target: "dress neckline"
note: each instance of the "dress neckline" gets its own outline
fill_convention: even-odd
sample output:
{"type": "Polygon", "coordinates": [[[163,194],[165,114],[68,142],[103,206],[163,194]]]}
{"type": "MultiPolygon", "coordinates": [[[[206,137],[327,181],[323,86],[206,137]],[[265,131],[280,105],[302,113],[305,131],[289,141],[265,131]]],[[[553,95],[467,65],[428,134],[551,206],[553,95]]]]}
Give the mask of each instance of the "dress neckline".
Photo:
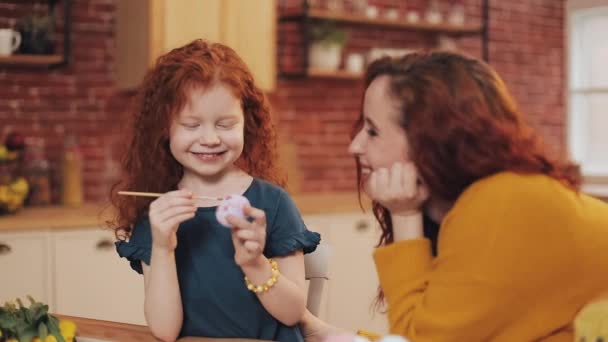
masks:
{"type": "MultiPolygon", "coordinates": [[[[251,181],[247,188],[246,189],[241,195],[245,197],[249,197],[247,196],[253,187],[255,182],[259,181],[256,179],[258,178],[252,177],[251,181]]],[[[197,207],[197,211],[206,211],[217,210],[215,209],[219,206],[218,205],[214,205],[212,206],[199,206],[197,207]]]]}

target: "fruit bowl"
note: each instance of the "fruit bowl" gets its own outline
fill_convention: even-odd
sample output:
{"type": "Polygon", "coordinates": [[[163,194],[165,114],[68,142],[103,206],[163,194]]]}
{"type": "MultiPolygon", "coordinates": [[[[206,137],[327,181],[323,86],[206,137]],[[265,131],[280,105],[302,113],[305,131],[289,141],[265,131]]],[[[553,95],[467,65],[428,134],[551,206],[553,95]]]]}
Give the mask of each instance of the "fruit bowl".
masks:
{"type": "Polygon", "coordinates": [[[27,181],[22,177],[18,177],[17,179],[11,180],[6,184],[0,184],[0,215],[9,213],[13,213],[22,207],[27,197],[29,190],[29,185],[27,181]]]}

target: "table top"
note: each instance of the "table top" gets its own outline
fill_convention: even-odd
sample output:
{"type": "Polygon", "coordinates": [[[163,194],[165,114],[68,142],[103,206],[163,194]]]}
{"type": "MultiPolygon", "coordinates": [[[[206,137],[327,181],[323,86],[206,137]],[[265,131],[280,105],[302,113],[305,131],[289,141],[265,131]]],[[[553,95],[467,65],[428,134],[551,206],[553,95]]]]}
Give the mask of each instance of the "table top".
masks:
{"type": "MultiPolygon", "coordinates": [[[[53,314],[59,318],[70,320],[76,323],[78,340],[85,342],[89,341],[92,342],[134,342],[145,341],[147,342],[156,340],[149,330],[147,326],[113,322],[86,318],[63,315],[57,314],[53,314]]],[[[185,337],[178,340],[180,342],[247,342],[262,341],[264,340],[231,338],[215,338],[193,337],[185,337]]]]}

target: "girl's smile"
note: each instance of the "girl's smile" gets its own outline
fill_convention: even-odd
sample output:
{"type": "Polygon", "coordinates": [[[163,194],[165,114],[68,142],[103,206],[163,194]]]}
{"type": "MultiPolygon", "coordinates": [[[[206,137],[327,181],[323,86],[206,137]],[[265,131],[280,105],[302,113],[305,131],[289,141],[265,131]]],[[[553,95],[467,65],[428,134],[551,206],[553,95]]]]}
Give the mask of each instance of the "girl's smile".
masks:
{"type": "Polygon", "coordinates": [[[233,90],[220,82],[206,87],[198,87],[190,89],[188,93],[188,101],[175,117],[170,130],[170,146],[172,154],[183,167],[185,177],[195,176],[207,179],[213,179],[235,169],[234,163],[239,159],[244,147],[244,116],[240,99],[234,95],[233,90]]]}

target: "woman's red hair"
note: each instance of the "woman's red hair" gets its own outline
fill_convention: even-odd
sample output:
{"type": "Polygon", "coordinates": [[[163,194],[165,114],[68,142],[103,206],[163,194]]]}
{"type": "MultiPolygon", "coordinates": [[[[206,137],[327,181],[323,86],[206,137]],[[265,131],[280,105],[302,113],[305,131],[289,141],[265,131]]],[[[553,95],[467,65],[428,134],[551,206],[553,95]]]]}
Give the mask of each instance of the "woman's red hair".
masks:
{"type": "MultiPolygon", "coordinates": [[[[488,65],[480,60],[449,52],[420,52],[406,55],[400,58],[382,58],[374,62],[368,67],[365,78],[366,89],[375,78],[385,75],[390,77],[390,94],[399,103],[401,112],[400,123],[407,133],[411,159],[417,167],[419,174],[428,186],[433,197],[451,202],[455,201],[469,185],[480,179],[502,171],[544,174],[560,181],[573,189],[578,189],[581,180],[572,163],[553,160],[546,153],[538,136],[525,122],[506,86],[496,72],[488,65]]],[[[383,230],[379,245],[384,245],[393,241],[389,211],[374,202],[373,211],[383,230]]],[[[355,128],[360,129],[362,117],[355,128]]]]}
{"type": "Polygon", "coordinates": [[[252,176],[264,179],[281,186],[286,184],[277,164],[276,137],[267,102],[263,93],[255,84],[251,72],[234,50],[222,44],[214,44],[199,39],[159,57],[154,67],[147,73],[136,97],[131,115],[130,134],[125,138],[126,152],[122,161],[123,179],[112,187],[111,201],[116,209],[115,219],[109,223],[120,239],[129,235],[133,224],[145,214],[152,199],[139,197],[118,196],[116,192],[120,190],[127,190],[162,193],[176,189],[183,174],[183,168],[174,158],[169,149],[169,128],[174,117],[186,104],[190,89],[197,87],[209,87],[218,83],[229,86],[241,101],[245,119],[244,130],[244,149],[236,164],[252,176]]]}

